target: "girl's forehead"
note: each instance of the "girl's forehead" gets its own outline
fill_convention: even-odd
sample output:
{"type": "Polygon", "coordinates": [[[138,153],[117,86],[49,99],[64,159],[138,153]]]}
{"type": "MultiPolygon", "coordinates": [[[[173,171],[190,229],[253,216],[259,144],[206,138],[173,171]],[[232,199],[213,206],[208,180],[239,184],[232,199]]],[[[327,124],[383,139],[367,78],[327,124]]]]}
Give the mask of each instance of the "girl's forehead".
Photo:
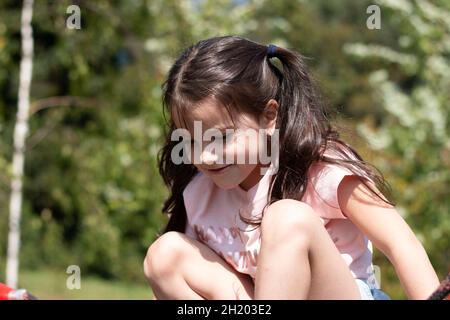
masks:
{"type": "Polygon", "coordinates": [[[172,114],[173,120],[177,128],[185,128],[189,130],[194,129],[194,121],[200,121],[203,128],[226,128],[234,126],[234,120],[227,108],[214,102],[212,99],[204,102],[194,105],[188,109],[186,108],[176,108],[172,114]]]}

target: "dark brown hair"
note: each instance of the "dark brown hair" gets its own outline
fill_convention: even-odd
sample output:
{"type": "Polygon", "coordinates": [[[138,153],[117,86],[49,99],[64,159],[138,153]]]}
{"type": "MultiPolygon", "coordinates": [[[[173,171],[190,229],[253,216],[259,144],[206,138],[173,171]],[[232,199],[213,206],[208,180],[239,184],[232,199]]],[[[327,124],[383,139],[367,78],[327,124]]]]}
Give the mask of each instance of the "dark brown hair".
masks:
{"type": "MultiPolygon", "coordinates": [[[[168,124],[166,142],[160,153],[159,162],[160,173],[171,192],[163,207],[163,212],[169,214],[170,218],[164,232],[171,231],[185,232],[187,218],[183,198],[183,191],[198,171],[192,164],[174,164],[171,158],[172,149],[179,142],[171,140],[171,133],[176,127],[173,120],[174,115],[181,118],[188,114],[190,108],[206,98],[213,98],[232,115],[241,112],[260,117],[269,99],[274,99],[279,103],[277,125],[279,131],[279,170],[271,179],[271,192],[268,196],[268,205],[280,199],[302,199],[308,183],[308,169],[318,161],[344,166],[360,177],[365,177],[371,180],[382,195],[372,188],[364,179],[360,179],[377,197],[391,205],[395,204],[381,196],[389,194],[390,188],[380,172],[373,166],[363,160],[352,147],[340,139],[338,131],[332,127],[325,109],[309,75],[303,57],[295,51],[278,47],[274,55],[282,64],[281,70],[273,64],[267,54],[267,46],[239,36],[223,36],[203,40],[185,50],[172,66],[163,85],[163,103],[165,110],[171,114],[168,124]],[[339,156],[333,157],[324,155],[326,149],[339,156]]],[[[245,221],[258,225],[260,221],[245,221]]]]}

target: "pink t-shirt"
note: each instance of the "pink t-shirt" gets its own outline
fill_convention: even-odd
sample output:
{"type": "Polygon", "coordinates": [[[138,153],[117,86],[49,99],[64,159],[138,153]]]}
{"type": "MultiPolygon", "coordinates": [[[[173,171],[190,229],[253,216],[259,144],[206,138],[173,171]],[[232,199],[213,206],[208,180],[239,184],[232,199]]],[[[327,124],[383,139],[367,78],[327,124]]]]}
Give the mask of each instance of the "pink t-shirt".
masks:
{"type": "MultiPolygon", "coordinates": [[[[249,274],[254,280],[256,273],[258,256],[260,248],[260,228],[244,223],[239,217],[239,212],[245,217],[260,218],[264,207],[267,202],[267,196],[270,184],[270,178],[273,171],[272,166],[257,184],[246,192],[240,186],[229,190],[219,188],[208,176],[199,172],[188,185],[183,193],[187,216],[187,223],[186,234],[191,237],[207,245],[230,264],[238,272],[249,274]]],[[[347,169],[336,165],[325,163],[317,163],[310,168],[308,186],[302,200],[313,208],[323,222],[329,234],[355,278],[366,279],[373,276],[372,255],[372,244],[364,234],[343,214],[339,207],[337,195],[338,186],[344,176],[354,174],[347,169]]]]}

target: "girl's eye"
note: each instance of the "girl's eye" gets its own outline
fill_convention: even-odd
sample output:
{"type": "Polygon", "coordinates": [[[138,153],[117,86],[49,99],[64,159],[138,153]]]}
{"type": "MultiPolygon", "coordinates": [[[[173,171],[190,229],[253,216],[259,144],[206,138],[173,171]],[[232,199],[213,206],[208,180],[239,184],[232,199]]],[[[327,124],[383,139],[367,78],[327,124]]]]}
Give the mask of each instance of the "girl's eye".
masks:
{"type": "Polygon", "coordinates": [[[218,140],[227,142],[230,137],[231,137],[232,133],[224,133],[220,136],[216,136],[218,137],[214,136],[212,137],[212,141],[214,141],[218,140]]]}
{"type": "Polygon", "coordinates": [[[230,132],[228,133],[224,133],[222,137],[224,138],[222,139],[228,139],[232,137],[233,133],[234,132],[230,132]]]}
{"type": "Polygon", "coordinates": [[[220,139],[225,140],[228,135],[225,133],[223,133],[220,138],[220,139]]]}

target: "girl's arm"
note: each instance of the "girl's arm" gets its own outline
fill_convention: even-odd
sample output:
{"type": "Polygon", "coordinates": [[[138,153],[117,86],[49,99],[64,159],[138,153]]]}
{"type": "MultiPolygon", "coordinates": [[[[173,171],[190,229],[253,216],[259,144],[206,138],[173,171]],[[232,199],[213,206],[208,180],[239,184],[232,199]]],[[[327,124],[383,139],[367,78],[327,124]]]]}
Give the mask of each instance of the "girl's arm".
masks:
{"type": "MultiPolygon", "coordinates": [[[[365,233],[375,246],[385,254],[394,266],[401,283],[409,299],[427,299],[439,285],[439,280],[422,245],[410,228],[394,207],[387,204],[371,193],[356,176],[346,176],[339,185],[338,192],[338,199],[341,210],[361,231],[365,233]]],[[[376,190],[375,185],[371,184],[372,189],[376,190]]]]}

